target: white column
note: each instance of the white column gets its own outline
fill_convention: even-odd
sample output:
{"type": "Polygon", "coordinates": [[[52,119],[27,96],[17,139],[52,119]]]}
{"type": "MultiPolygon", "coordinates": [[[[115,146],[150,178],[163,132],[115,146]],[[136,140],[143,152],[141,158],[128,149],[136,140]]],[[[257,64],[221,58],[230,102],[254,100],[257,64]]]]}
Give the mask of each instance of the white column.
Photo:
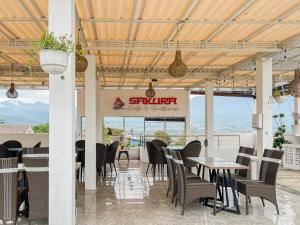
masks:
{"type": "Polygon", "coordinates": [[[96,190],[96,59],[94,55],[88,55],[84,57],[86,57],[88,61],[88,66],[85,72],[85,112],[86,124],[85,145],[85,190],[96,190]]]}
{"type": "Polygon", "coordinates": [[[84,138],[81,132],[81,119],[84,115],[85,117],[85,103],[84,98],[85,100],[84,90],[77,90],[77,115],[76,113],[77,119],[76,117],[77,121],[76,132],[77,136],[76,138],[77,140],[81,139],[85,139],[84,138]]]}
{"type": "Polygon", "coordinates": [[[102,135],[102,117],[100,112],[101,102],[101,84],[100,80],[97,80],[96,85],[96,90],[97,94],[96,101],[96,120],[97,122],[96,127],[97,131],[96,132],[97,137],[97,142],[103,142],[102,135]]]}
{"type": "Polygon", "coordinates": [[[256,113],[262,115],[262,122],[263,120],[262,129],[257,129],[257,145],[256,143],[257,151],[257,155],[261,157],[265,148],[272,148],[273,142],[272,119],[272,58],[264,58],[256,61],[256,113]]]}
{"type": "Polygon", "coordinates": [[[299,115],[300,109],[299,111],[300,106],[299,102],[300,98],[298,97],[294,97],[294,124],[297,125],[295,124],[300,124],[300,119],[298,115],[299,115]]]}
{"type": "Polygon", "coordinates": [[[209,156],[209,152],[212,152],[214,147],[214,101],[213,103],[214,96],[214,92],[213,87],[214,83],[211,81],[207,81],[205,87],[205,137],[208,142],[208,145],[206,149],[205,154],[207,156],[209,156]]]}
{"type": "MultiPolygon", "coordinates": [[[[185,125],[185,130],[186,136],[189,136],[190,134],[190,90],[187,90],[186,97],[186,110],[185,125]]],[[[190,137],[187,137],[187,141],[189,138],[190,137]]]]}
{"type": "MultiPolygon", "coordinates": [[[[75,225],[75,148],[74,150],[75,137],[75,58],[74,54],[70,54],[67,69],[64,75],[64,79],[57,75],[49,75],[49,159],[49,225],[55,225],[59,224],[70,225],[75,225]]],[[[74,42],[75,34],[75,4],[74,0],[48,0],[49,15],[48,24],[48,30],[58,36],[67,34],[72,36],[74,42]]]]}

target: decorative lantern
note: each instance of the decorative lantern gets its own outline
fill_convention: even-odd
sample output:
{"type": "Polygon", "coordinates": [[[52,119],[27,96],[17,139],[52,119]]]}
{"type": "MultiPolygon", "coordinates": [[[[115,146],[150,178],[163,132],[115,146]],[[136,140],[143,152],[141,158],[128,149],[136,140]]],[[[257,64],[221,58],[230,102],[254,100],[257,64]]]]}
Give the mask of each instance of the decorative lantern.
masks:
{"type": "Polygon", "coordinates": [[[180,50],[176,50],[175,59],[169,67],[168,71],[171,76],[176,77],[183,77],[185,75],[187,71],[187,67],[183,62],[181,58],[181,52],[180,50]]]}
{"type": "Polygon", "coordinates": [[[87,59],[79,53],[82,52],[82,48],[80,44],[78,43],[76,46],[76,54],[75,58],[76,62],[76,72],[83,72],[87,69],[88,63],[87,59]]]}
{"type": "Polygon", "coordinates": [[[295,70],[295,74],[294,78],[290,83],[288,86],[288,93],[295,97],[300,97],[300,69],[298,68],[296,69],[295,70]]]}
{"type": "Polygon", "coordinates": [[[147,97],[152,98],[155,96],[155,91],[152,85],[152,82],[149,82],[149,86],[145,93],[147,97]]]}
{"type": "Polygon", "coordinates": [[[6,95],[8,98],[16,98],[18,97],[18,93],[15,88],[15,84],[13,82],[10,84],[10,88],[7,90],[6,95]]]}

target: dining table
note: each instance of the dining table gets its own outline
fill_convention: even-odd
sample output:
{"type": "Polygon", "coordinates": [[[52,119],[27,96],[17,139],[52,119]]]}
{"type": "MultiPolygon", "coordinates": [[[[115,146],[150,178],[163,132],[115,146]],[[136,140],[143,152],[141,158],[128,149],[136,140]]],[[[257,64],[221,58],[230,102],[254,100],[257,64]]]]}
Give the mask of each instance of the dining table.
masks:
{"type": "MultiPolygon", "coordinates": [[[[210,179],[211,182],[216,182],[216,197],[218,193],[221,199],[221,203],[217,208],[217,212],[223,211],[232,212],[230,213],[240,214],[240,210],[237,197],[236,190],[236,182],[232,178],[231,170],[248,170],[249,167],[241,164],[216,157],[188,157],[187,159],[192,161],[198,164],[203,167],[202,179],[204,176],[204,170],[205,168],[209,169],[210,179]],[[231,182],[230,186],[232,193],[234,205],[230,207],[228,199],[227,180],[231,182]],[[227,198],[226,204],[224,204],[224,198],[223,187],[222,190],[222,195],[220,192],[220,186],[219,180],[220,182],[220,170],[222,173],[222,183],[225,188],[226,200],[227,198]]],[[[208,206],[212,206],[207,203],[205,204],[208,206]]]]}

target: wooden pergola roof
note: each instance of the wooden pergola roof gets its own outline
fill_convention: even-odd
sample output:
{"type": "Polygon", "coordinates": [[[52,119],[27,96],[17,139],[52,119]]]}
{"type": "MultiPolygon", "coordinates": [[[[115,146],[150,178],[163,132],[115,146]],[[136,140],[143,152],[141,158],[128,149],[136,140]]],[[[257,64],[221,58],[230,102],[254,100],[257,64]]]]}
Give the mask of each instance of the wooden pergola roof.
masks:
{"type": "MultiPolygon", "coordinates": [[[[105,87],[147,87],[150,78],[158,78],[156,86],[171,88],[193,88],[202,87],[205,81],[209,79],[215,80],[217,87],[255,87],[255,60],[263,56],[273,56],[273,71],[274,83],[293,79],[293,70],[298,66],[300,58],[299,40],[300,34],[300,0],[291,0],[287,1],[277,0],[185,0],[76,0],[76,15],[78,27],[82,28],[79,38],[88,54],[93,54],[97,56],[97,75],[105,87]],[[168,66],[173,60],[177,37],[176,32],[179,21],[178,29],[179,33],[178,37],[184,61],[189,68],[188,73],[185,77],[177,79],[171,77],[167,72],[168,66]]],[[[31,75],[26,65],[31,57],[25,51],[31,47],[32,41],[38,40],[42,32],[47,29],[48,6],[48,0],[10,0],[1,2],[0,13],[0,86],[8,86],[13,72],[16,86],[48,86],[48,76],[40,70],[37,62],[31,75]]],[[[84,86],[84,75],[78,72],[76,82],[77,87],[84,86]]]]}

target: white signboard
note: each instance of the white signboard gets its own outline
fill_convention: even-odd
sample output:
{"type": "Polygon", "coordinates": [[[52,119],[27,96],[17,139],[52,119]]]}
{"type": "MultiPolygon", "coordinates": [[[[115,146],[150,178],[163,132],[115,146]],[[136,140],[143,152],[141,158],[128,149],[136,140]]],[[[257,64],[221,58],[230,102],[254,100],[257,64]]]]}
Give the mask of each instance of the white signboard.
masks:
{"type": "Polygon", "coordinates": [[[145,96],[145,90],[125,90],[109,89],[101,90],[101,105],[100,110],[102,116],[132,116],[155,117],[186,117],[186,113],[189,111],[186,108],[187,104],[186,101],[188,97],[188,92],[184,90],[155,90],[156,94],[154,98],[149,98],[145,96]]]}

